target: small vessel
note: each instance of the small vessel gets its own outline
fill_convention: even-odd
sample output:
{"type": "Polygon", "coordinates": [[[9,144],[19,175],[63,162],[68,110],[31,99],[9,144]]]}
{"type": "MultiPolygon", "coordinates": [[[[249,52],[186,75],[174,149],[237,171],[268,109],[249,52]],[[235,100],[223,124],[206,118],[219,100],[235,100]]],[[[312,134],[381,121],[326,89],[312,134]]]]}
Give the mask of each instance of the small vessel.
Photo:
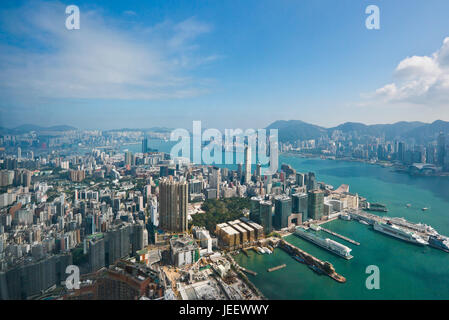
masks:
{"type": "Polygon", "coordinates": [[[411,207],[411,204],[406,204],[406,207],[409,208],[411,207]]]}
{"type": "Polygon", "coordinates": [[[266,247],[262,247],[262,249],[263,249],[265,253],[270,254],[272,253],[272,251],[266,247]]]}
{"type": "Polygon", "coordinates": [[[396,225],[394,225],[388,221],[387,223],[379,222],[375,222],[373,226],[374,230],[405,241],[413,243],[419,245],[428,245],[429,243],[414,232],[408,231],[396,225]]]}
{"type": "Polygon", "coordinates": [[[310,224],[310,228],[315,231],[320,231],[321,229],[321,227],[315,224],[310,224]]]}
{"type": "Polygon", "coordinates": [[[308,264],[308,267],[318,274],[320,275],[325,273],[324,272],[316,266],[312,264],[308,264]]]}
{"type": "Polygon", "coordinates": [[[421,209],[423,210],[421,211],[424,211],[429,210],[427,209],[429,208],[425,207],[421,209]]]}
{"type": "Polygon", "coordinates": [[[256,251],[260,254],[264,254],[266,252],[260,247],[256,247],[256,251]]]}
{"type": "Polygon", "coordinates": [[[340,219],[347,221],[350,221],[351,219],[350,215],[346,214],[341,214],[340,217],[340,219]]]}
{"type": "Polygon", "coordinates": [[[301,263],[305,263],[305,260],[300,257],[296,255],[291,256],[296,260],[301,263]]]}
{"type": "Polygon", "coordinates": [[[369,225],[369,223],[364,220],[359,220],[360,223],[365,225],[369,225]]]}

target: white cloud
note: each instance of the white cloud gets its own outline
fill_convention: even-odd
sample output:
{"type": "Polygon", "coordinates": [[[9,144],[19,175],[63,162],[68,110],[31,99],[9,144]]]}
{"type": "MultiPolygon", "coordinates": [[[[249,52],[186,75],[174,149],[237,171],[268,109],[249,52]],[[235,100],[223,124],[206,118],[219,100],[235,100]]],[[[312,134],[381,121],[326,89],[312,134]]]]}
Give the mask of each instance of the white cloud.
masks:
{"type": "Polygon", "coordinates": [[[198,37],[211,31],[211,26],[192,18],[176,23],[168,21],[161,23],[150,32],[145,32],[145,28],[135,24],[130,26],[106,17],[97,10],[84,11],[81,7],[81,30],[66,30],[65,25],[65,7],[62,3],[37,2],[33,1],[18,9],[0,12],[0,33],[7,34],[8,41],[0,41],[0,97],[12,99],[23,98],[85,98],[142,99],[179,98],[195,96],[207,91],[207,80],[194,77],[194,69],[200,65],[215,60],[216,55],[202,55],[199,46],[195,43],[198,37]]]}
{"type": "Polygon", "coordinates": [[[394,81],[376,90],[370,97],[385,103],[408,103],[426,105],[432,107],[449,103],[449,37],[444,39],[442,47],[436,52],[430,56],[416,56],[408,57],[399,63],[394,72],[394,81]]]}

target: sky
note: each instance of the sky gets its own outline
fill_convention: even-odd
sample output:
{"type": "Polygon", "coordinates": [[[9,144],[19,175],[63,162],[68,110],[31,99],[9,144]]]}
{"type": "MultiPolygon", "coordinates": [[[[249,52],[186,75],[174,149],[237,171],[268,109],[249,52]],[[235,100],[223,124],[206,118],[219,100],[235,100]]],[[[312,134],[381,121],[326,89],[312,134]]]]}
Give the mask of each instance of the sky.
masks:
{"type": "Polygon", "coordinates": [[[189,1],[161,0],[47,1],[1,0],[0,8],[0,126],[13,127],[27,123],[45,126],[66,124],[82,129],[144,128],[159,126],[191,129],[193,120],[201,120],[204,128],[263,128],[276,120],[301,120],[326,127],[331,127],[347,121],[370,124],[403,121],[422,121],[449,120],[449,0],[420,1],[340,0],[265,0],[189,1]],[[368,16],[365,12],[368,5],[377,5],[380,10],[380,30],[366,29],[365,22],[368,16]],[[65,25],[68,16],[65,12],[68,5],[77,5],[80,11],[80,30],[68,30],[65,25]]]}

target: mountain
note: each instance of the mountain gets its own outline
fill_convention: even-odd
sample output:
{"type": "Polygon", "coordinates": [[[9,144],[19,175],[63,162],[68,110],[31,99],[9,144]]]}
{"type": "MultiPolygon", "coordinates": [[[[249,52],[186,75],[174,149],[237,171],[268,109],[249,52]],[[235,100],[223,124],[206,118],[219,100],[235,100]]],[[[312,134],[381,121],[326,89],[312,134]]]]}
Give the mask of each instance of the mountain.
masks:
{"type": "Polygon", "coordinates": [[[61,125],[46,127],[30,124],[26,124],[13,128],[6,128],[4,127],[0,128],[0,132],[4,134],[18,134],[27,133],[33,131],[40,133],[41,132],[53,132],[70,131],[77,130],[77,128],[71,126],[65,125],[61,125]]]}
{"type": "Polygon", "coordinates": [[[407,140],[413,140],[417,143],[423,144],[435,140],[441,131],[442,132],[449,135],[449,122],[438,120],[430,124],[417,121],[411,122],[402,121],[392,124],[383,124],[367,125],[362,123],[352,122],[347,122],[332,128],[326,128],[311,124],[298,120],[292,120],[286,121],[282,120],[278,120],[269,125],[266,129],[279,129],[278,133],[280,142],[293,142],[299,140],[317,139],[323,136],[331,136],[334,131],[338,130],[346,134],[350,133],[357,136],[373,136],[380,137],[384,136],[388,140],[400,139],[407,140]]]}
{"type": "Polygon", "coordinates": [[[437,138],[437,137],[442,131],[445,135],[449,135],[449,122],[443,121],[441,120],[437,120],[430,124],[425,124],[422,126],[409,131],[403,135],[406,138],[411,138],[415,139],[417,143],[424,143],[429,140],[433,140],[437,138]]]}
{"type": "Polygon", "coordinates": [[[394,139],[401,136],[409,131],[426,125],[425,123],[421,122],[407,122],[403,121],[392,124],[383,124],[367,125],[360,123],[347,122],[338,126],[333,128],[329,128],[328,131],[331,134],[335,130],[339,130],[345,133],[356,133],[359,135],[368,135],[381,136],[385,135],[385,139],[394,139]]]}
{"type": "Polygon", "coordinates": [[[269,125],[266,129],[278,129],[278,137],[280,142],[295,141],[299,139],[303,140],[314,139],[318,139],[322,136],[327,136],[327,129],[316,125],[311,124],[298,120],[291,120],[287,121],[283,120],[278,120],[269,125]]]}

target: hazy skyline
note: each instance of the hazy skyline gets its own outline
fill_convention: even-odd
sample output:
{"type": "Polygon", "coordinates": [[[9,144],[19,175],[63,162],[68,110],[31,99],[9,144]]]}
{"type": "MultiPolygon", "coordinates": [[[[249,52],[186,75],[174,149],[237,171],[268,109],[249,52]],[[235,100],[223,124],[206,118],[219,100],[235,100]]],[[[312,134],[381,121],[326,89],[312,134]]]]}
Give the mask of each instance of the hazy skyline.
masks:
{"type": "Polygon", "coordinates": [[[421,1],[398,2],[345,0],[333,3],[322,1],[232,1],[170,2],[148,1],[51,1],[6,1],[0,4],[0,126],[9,127],[30,123],[45,126],[65,124],[83,129],[142,128],[157,126],[190,128],[193,120],[201,120],[205,127],[230,128],[264,127],[276,120],[301,120],[328,128],[349,121],[370,124],[403,121],[420,121],[449,120],[449,21],[446,16],[449,5],[448,1],[434,1],[430,7],[421,1]],[[378,5],[381,12],[381,30],[365,29],[365,8],[372,3],[378,5]],[[71,4],[79,6],[81,13],[81,30],[65,29],[65,7],[71,4]]]}

